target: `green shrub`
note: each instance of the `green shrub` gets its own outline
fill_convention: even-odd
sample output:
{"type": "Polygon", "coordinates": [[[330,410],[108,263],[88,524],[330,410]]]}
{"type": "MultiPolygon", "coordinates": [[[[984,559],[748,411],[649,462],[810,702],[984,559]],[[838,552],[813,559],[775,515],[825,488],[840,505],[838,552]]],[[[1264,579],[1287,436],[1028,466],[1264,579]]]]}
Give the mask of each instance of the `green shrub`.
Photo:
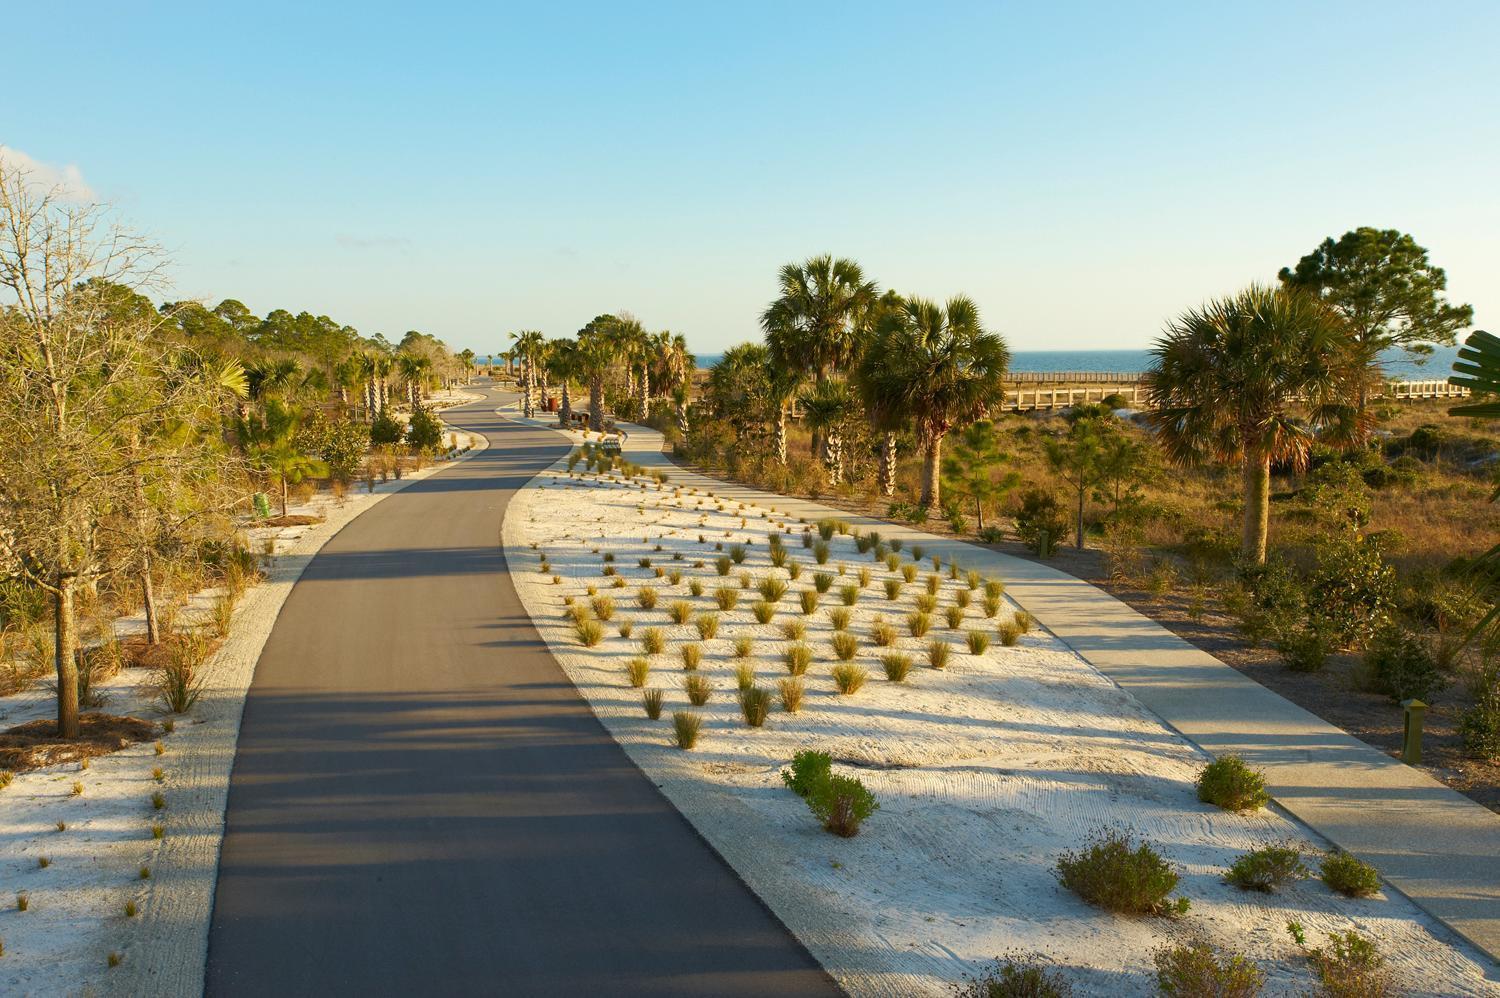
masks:
{"type": "Polygon", "coordinates": [[[1289,669],[1300,672],[1316,672],[1323,668],[1332,649],[1332,639],[1330,633],[1318,621],[1310,621],[1305,625],[1297,626],[1278,635],[1274,643],[1275,648],[1289,669]]]}
{"type": "Polygon", "coordinates": [[[934,639],[927,644],[927,657],[930,668],[941,670],[946,667],[951,653],[951,646],[945,641],[938,639],[934,639]]]}
{"type": "Polygon", "coordinates": [[[1325,540],[1318,546],[1316,564],[1307,581],[1308,610],[1311,616],[1325,623],[1335,646],[1363,645],[1386,623],[1395,604],[1396,580],[1394,568],[1385,563],[1377,544],[1367,538],[1340,537],[1325,540]]]}
{"type": "Polygon", "coordinates": [[[895,682],[905,682],[912,666],[912,660],[909,655],[898,653],[888,653],[882,656],[882,664],[888,680],[895,682]]]}
{"type": "Polygon", "coordinates": [[[831,644],[836,657],[842,661],[848,661],[854,658],[858,648],[858,639],[850,632],[838,632],[832,635],[831,644]]]}
{"type": "Polygon", "coordinates": [[[642,699],[643,709],[650,720],[657,720],[661,716],[664,700],[664,695],[662,690],[657,687],[643,690],[642,699]]]}
{"type": "Polygon", "coordinates": [[[1343,933],[1330,933],[1328,947],[1311,950],[1307,956],[1328,998],[1385,998],[1397,992],[1384,956],[1373,942],[1351,930],[1343,933]]]}
{"type": "Polygon", "coordinates": [[[1252,998],[1259,993],[1264,984],[1265,976],[1250,960],[1238,954],[1220,952],[1207,941],[1199,940],[1185,945],[1163,947],[1154,954],[1158,991],[1165,998],[1252,998]]]}
{"type": "Polygon", "coordinates": [[[631,686],[637,688],[644,687],[650,672],[650,664],[647,659],[640,657],[634,657],[627,662],[627,670],[631,686]]]}
{"type": "Polygon", "coordinates": [[[685,677],[683,685],[685,693],[693,706],[703,706],[711,696],[712,687],[707,677],[697,672],[692,672],[685,677]]]}
{"type": "Polygon", "coordinates": [[[1372,685],[1398,703],[1411,698],[1429,701],[1434,694],[1447,686],[1447,679],[1440,671],[1428,643],[1419,635],[1400,625],[1388,625],[1378,630],[1364,653],[1364,663],[1372,685]]]}
{"type": "Polygon", "coordinates": [[[1380,876],[1374,867],[1351,854],[1338,849],[1326,855],[1321,863],[1320,878],[1330,889],[1350,897],[1367,897],[1376,894],[1380,888],[1380,876]]]}
{"type": "Polygon", "coordinates": [[[862,824],[880,807],[874,797],[858,778],[830,775],[827,779],[815,784],[807,800],[810,810],[828,832],[846,838],[856,836],[862,824]]]}
{"type": "Polygon", "coordinates": [[[828,753],[814,750],[804,750],[796,753],[791,761],[789,769],[782,770],[780,774],[783,783],[800,797],[806,799],[817,787],[831,777],[831,757],[828,753]]]}
{"type": "Polygon", "coordinates": [[[1087,901],[1107,910],[1120,913],[1165,915],[1184,913],[1188,907],[1186,897],[1169,904],[1168,896],[1177,885],[1179,875],[1148,842],[1134,843],[1124,831],[1104,829],[1094,833],[1080,852],[1064,852],[1056,864],[1061,883],[1087,901]]]}
{"type": "Polygon", "coordinates": [[[988,633],[983,630],[971,630],[966,631],[967,646],[970,653],[974,655],[982,655],[988,648],[990,639],[988,633]]]}
{"type": "Polygon", "coordinates": [[[1491,665],[1476,672],[1470,684],[1470,690],[1474,703],[1460,716],[1459,733],[1465,753],[1472,757],[1491,761],[1500,759],[1500,667],[1491,665]]]}
{"type": "Polygon", "coordinates": [[[998,960],[976,976],[966,976],[961,983],[954,985],[951,990],[952,998],[1070,998],[1074,993],[1070,984],[1056,971],[1046,967],[1030,956],[1009,955],[998,960]]]}
{"type": "Polygon", "coordinates": [[[1240,757],[1229,753],[1209,763],[1200,771],[1196,784],[1198,799],[1230,811],[1240,812],[1262,808],[1269,800],[1262,773],[1248,767],[1240,757]]]}
{"type": "Polygon", "coordinates": [[[711,640],[716,636],[719,623],[719,616],[714,613],[700,613],[695,619],[695,626],[701,638],[705,640],[711,640]]]}
{"type": "Polygon", "coordinates": [[[1025,546],[1043,558],[1050,557],[1059,545],[1067,540],[1071,532],[1071,520],[1061,502],[1051,493],[1038,489],[1031,489],[1022,494],[1014,516],[1017,535],[1025,546]]]}
{"type": "Polygon", "coordinates": [[[1269,893],[1286,883],[1304,879],[1310,876],[1310,872],[1303,862],[1301,852],[1293,846],[1268,846],[1253,850],[1237,858],[1227,871],[1225,877],[1227,882],[1245,890],[1255,890],[1269,893]]]}
{"type": "Polygon", "coordinates": [[[751,727],[762,727],[769,713],[772,703],[772,693],[767,689],[753,685],[740,691],[739,702],[745,723],[751,727]]]}
{"type": "Polygon", "coordinates": [[[699,738],[702,721],[701,715],[690,711],[679,711],[673,713],[673,720],[675,743],[680,749],[687,750],[694,748],[699,738]]]}
{"type": "Polygon", "coordinates": [[[868,677],[866,670],[850,662],[842,662],[832,668],[832,677],[839,693],[843,695],[851,695],[855,693],[861,688],[868,677]]]}

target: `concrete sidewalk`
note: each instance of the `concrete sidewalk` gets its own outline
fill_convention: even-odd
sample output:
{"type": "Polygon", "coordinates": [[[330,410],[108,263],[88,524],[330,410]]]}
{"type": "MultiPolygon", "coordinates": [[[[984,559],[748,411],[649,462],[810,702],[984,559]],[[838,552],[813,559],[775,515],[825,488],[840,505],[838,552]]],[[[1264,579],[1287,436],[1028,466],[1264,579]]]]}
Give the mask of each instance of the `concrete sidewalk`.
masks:
{"type": "Polygon", "coordinates": [[[623,454],[639,465],[670,468],[672,483],[707,489],[727,499],[773,507],[785,515],[810,521],[831,516],[924,546],[927,553],[1003,579],[1010,596],[1046,628],[1192,742],[1214,756],[1234,752],[1265,772],[1269,789],[1280,805],[1330,842],[1372,863],[1391,885],[1500,963],[1500,817],[1422,773],[1371,747],[1262,686],[1094,586],[1050,567],[912,528],[700,475],[677,466],[662,453],[664,438],[655,430],[627,423],[623,454]]]}

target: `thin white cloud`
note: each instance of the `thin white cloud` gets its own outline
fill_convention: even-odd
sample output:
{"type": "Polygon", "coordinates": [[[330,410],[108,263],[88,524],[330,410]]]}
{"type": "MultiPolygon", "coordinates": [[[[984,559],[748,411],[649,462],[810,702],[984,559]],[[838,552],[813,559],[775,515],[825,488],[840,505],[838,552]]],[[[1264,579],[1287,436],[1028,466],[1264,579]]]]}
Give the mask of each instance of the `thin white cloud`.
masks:
{"type": "Polygon", "coordinates": [[[365,250],[370,249],[396,249],[404,252],[410,249],[412,245],[411,239],[404,237],[363,236],[345,233],[340,233],[335,237],[338,244],[349,249],[365,250]]]}
{"type": "Polygon", "coordinates": [[[79,168],[73,164],[58,166],[42,162],[21,151],[0,143],[0,165],[10,169],[17,169],[29,175],[32,181],[50,188],[66,199],[78,201],[97,201],[97,195],[84,179],[79,168]]]}

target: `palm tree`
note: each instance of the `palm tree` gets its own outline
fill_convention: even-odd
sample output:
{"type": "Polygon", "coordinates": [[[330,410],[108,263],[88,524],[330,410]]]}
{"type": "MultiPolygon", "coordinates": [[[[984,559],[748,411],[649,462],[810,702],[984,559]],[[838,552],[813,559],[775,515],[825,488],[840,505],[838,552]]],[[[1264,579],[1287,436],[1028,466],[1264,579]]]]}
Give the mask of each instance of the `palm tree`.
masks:
{"type": "Polygon", "coordinates": [[[264,414],[253,414],[238,427],[238,435],[252,466],[279,484],[281,515],[287,516],[289,484],[300,483],[306,476],[322,473],[324,464],[299,450],[295,438],[301,422],[296,411],[273,400],[266,405],[264,414]]]}
{"type": "Polygon", "coordinates": [[[561,339],[550,342],[545,366],[558,381],[560,385],[559,426],[566,429],[572,424],[572,407],[570,389],[570,383],[577,373],[577,344],[571,340],[561,339]]]}
{"type": "Polygon", "coordinates": [[[414,407],[422,401],[422,385],[432,365],[431,359],[423,355],[407,352],[397,354],[396,365],[405,385],[409,405],[414,407]]]}
{"type": "MultiPolygon", "coordinates": [[[[854,385],[859,394],[869,421],[881,438],[878,479],[878,488],[881,495],[887,498],[894,497],[896,485],[897,451],[897,436],[909,421],[911,414],[900,409],[895,398],[883,394],[871,377],[879,368],[879,358],[871,352],[866,352],[854,374],[854,385]]],[[[903,306],[904,300],[896,292],[889,290],[877,301],[875,327],[879,326],[879,317],[903,306]]]]}
{"type": "Polygon", "coordinates": [[[1213,301],[1172,321],[1154,347],[1155,364],[1145,377],[1150,424],[1154,427],[1169,459],[1182,466],[1210,461],[1242,464],[1245,502],[1240,555],[1256,564],[1265,562],[1269,519],[1270,467],[1273,462],[1287,462],[1297,469],[1305,468],[1310,447],[1320,431],[1333,444],[1347,443],[1363,437],[1369,422],[1358,412],[1357,401],[1365,368],[1342,320],[1327,306],[1305,293],[1254,285],[1233,297],[1213,301]]]}
{"type": "Polygon", "coordinates": [[[882,313],[876,333],[861,369],[861,381],[866,392],[888,400],[893,412],[908,414],[913,421],[925,456],[921,503],[931,509],[941,502],[941,447],[944,436],[954,425],[981,418],[1002,404],[1009,353],[1002,337],[982,329],[977,305],[967,296],[954,296],[944,305],[913,297],[882,313]]]}
{"type": "Polygon", "coordinates": [[[334,365],[333,372],[333,380],[337,390],[340,404],[346,415],[350,402],[350,395],[353,390],[359,387],[363,379],[359,354],[352,353],[334,365]]]}
{"type": "MultiPolygon", "coordinates": [[[[1452,384],[1469,389],[1474,396],[1483,396],[1486,400],[1449,408],[1450,415],[1500,420],[1500,338],[1482,330],[1475,330],[1465,341],[1453,366],[1454,374],[1449,379],[1452,384]]],[[[1500,600],[1494,600],[1491,608],[1475,627],[1473,637],[1492,632],[1500,622],[1500,600]]],[[[1496,544],[1476,559],[1472,567],[1475,572],[1493,572],[1496,565],[1500,563],[1500,544],[1496,544]]],[[[1491,503],[1500,498],[1500,487],[1491,496],[1491,503]]]]}
{"type": "Polygon", "coordinates": [[[534,394],[537,382],[536,369],[545,341],[543,335],[538,331],[529,330],[510,334],[516,341],[513,351],[521,360],[522,415],[530,419],[534,414],[534,394]]]}
{"type": "Polygon", "coordinates": [[[599,316],[578,333],[574,357],[577,365],[578,376],[588,382],[590,398],[590,428],[595,431],[602,431],[604,423],[603,399],[604,379],[610,368],[618,356],[618,341],[612,333],[612,327],[616,321],[613,316],[599,316]]]}
{"type": "Polygon", "coordinates": [[[856,410],[855,399],[845,382],[832,380],[815,385],[813,389],[799,398],[809,425],[824,439],[824,459],[831,485],[841,484],[843,476],[842,426],[856,410]]]}

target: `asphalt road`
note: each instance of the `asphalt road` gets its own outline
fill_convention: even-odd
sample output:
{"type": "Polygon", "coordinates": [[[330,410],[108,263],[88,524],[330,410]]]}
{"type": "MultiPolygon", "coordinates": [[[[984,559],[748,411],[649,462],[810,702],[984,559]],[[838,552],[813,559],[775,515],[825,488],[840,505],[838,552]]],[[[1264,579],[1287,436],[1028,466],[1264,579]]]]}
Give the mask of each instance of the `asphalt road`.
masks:
{"type": "Polygon", "coordinates": [[[499,542],[502,517],[513,492],[565,450],[556,436],[499,418],[492,402],[449,412],[447,421],[488,435],[489,449],[378,503],[328,542],[293,589],[262,655],[248,696],[232,775],[204,986],[209,995],[838,995],[832,980],[610,739],[549,654],[519,604],[499,542]]]}

